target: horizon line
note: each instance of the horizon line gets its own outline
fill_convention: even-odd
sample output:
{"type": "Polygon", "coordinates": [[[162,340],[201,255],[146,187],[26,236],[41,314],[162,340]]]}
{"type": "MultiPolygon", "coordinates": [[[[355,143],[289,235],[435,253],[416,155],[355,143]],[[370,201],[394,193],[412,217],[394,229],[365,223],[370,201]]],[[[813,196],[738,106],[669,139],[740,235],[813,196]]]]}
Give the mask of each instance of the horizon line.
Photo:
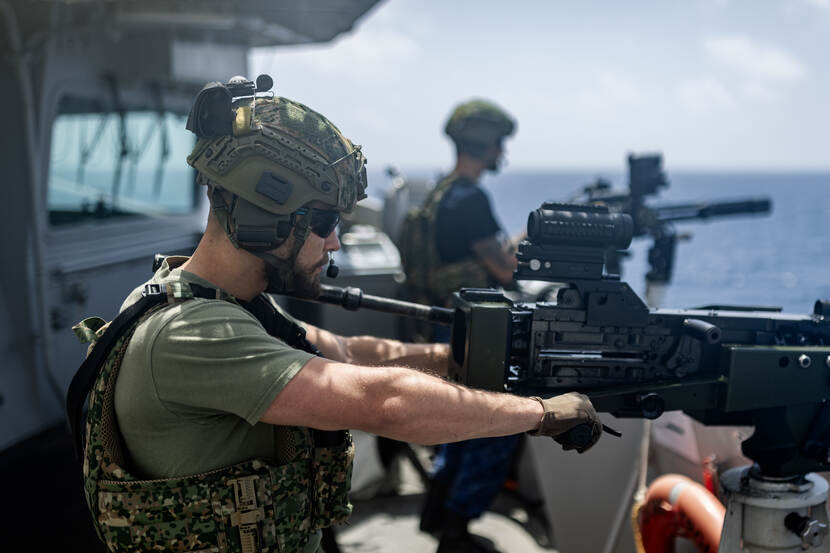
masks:
{"type": "MultiPolygon", "coordinates": [[[[703,165],[689,165],[681,164],[662,169],[668,174],[676,172],[712,172],[735,173],[795,173],[830,174],[830,166],[777,166],[703,165]]],[[[598,172],[627,172],[627,167],[623,164],[612,166],[599,163],[595,165],[580,164],[576,165],[511,165],[499,171],[499,174],[514,172],[598,172]]],[[[421,164],[410,164],[401,163],[393,165],[405,173],[409,171],[439,173],[446,172],[448,168],[421,164]]],[[[384,164],[382,169],[370,169],[370,172],[385,172],[389,164],[384,164]]]]}

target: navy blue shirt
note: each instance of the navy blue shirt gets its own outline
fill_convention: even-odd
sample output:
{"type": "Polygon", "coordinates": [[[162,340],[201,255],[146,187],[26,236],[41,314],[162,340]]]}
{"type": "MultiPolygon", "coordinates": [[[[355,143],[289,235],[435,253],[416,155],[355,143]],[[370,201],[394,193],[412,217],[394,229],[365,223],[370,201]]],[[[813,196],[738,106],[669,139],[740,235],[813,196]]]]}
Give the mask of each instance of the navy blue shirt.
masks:
{"type": "Polygon", "coordinates": [[[476,182],[460,177],[444,195],[438,207],[436,215],[436,230],[438,254],[443,262],[454,262],[475,255],[471,247],[472,243],[497,235],[502,231],[493,214],[488,195],[476,182]]]}

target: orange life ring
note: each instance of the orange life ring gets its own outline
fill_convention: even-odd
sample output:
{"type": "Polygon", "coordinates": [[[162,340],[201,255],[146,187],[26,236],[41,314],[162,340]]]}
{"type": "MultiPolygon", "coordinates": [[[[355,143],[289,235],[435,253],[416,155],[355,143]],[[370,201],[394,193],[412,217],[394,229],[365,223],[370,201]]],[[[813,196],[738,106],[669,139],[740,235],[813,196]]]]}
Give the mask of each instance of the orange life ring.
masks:
{"type": "Polygon", "coordinates": [[[645,553],[672,553],[674,549],[674,540],[676,536],[684,537],[692,541],[701,553],[714,553],[718,550],[725,513],[725,509],[715,496],[704,487],[684,476],[672,474],[659,477],[648,488],[644,504],[639,513],[639,531],[645,553]]]}

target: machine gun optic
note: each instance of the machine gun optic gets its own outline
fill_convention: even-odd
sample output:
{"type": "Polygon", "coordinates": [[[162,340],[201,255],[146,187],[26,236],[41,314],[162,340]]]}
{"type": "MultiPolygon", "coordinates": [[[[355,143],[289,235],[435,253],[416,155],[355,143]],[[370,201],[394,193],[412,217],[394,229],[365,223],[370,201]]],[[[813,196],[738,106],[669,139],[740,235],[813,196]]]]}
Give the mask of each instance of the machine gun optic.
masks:
{"type": "Polygon", "coordinates": [[[572,279],[584,279],[597,280],[602,278],[605,254],[608,248],[624,249],[628,247],[633,235],[633,221],[629,215],[622,213],[611,213],[606,206],[597,206],[547,202],[529,214],[527,225],[528,238],[520,244],[517,254],[518,266],[515,275],[516,280],[540,280],[560,282],[572,279]]]}

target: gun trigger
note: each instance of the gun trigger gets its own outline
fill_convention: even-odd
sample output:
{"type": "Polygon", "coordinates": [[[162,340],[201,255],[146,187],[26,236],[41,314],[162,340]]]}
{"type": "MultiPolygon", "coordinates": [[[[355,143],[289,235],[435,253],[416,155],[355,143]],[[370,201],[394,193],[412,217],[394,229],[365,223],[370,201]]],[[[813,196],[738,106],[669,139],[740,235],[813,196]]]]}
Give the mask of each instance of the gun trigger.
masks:
{"type": "Polygon", "coordinates": [[[604,432],[618,438],[622,437],[622,433],[604,424],[602,424],[602,428],[604,432]]]}

